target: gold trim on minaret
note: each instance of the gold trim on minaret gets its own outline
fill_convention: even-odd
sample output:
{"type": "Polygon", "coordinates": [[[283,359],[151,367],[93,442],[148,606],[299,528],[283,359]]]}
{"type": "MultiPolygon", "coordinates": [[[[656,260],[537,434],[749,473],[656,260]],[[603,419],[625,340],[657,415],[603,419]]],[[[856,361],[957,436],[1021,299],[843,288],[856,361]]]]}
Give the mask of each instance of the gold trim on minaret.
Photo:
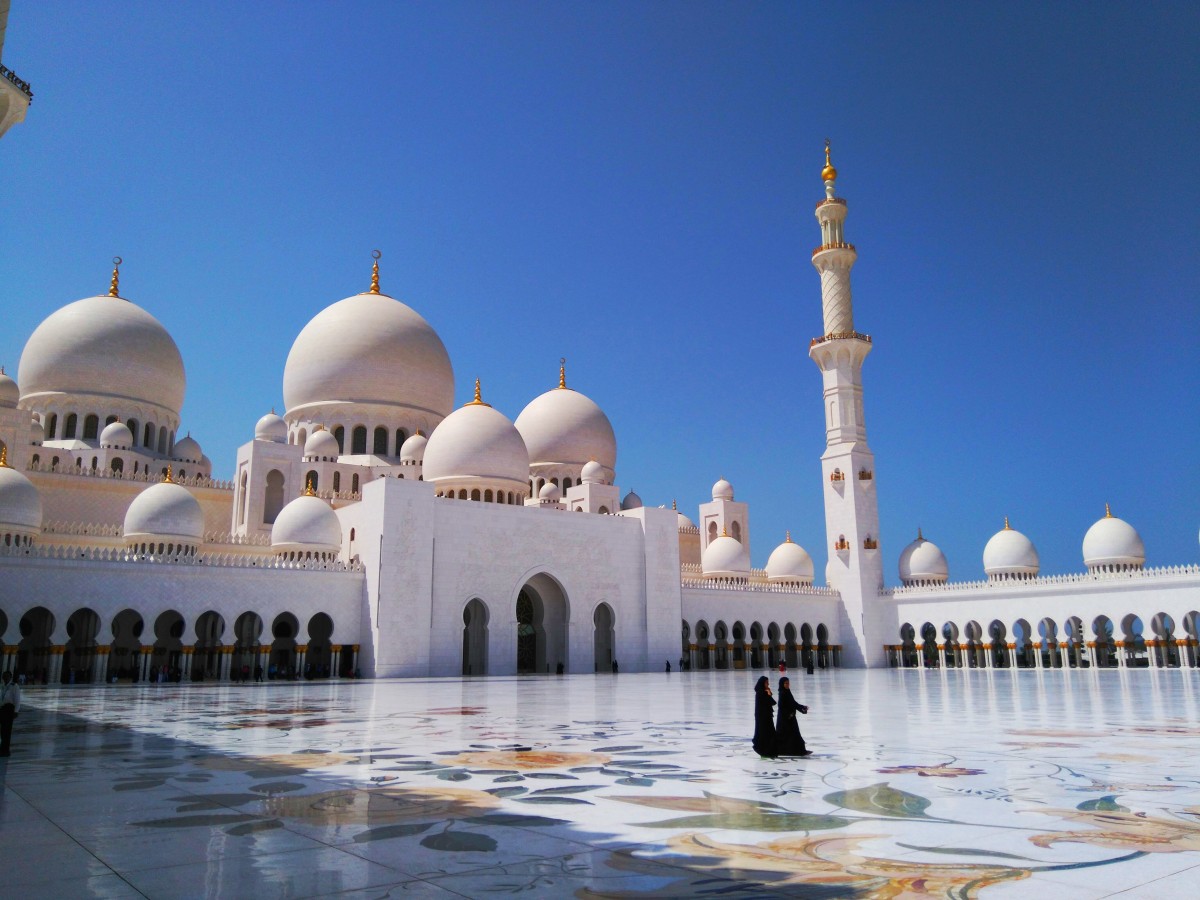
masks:
{"type": "Polygon", "coordinates": [[[480,406],[489,407],[491,405],[481,400],[481,382],[478,377],[475,381],[474,397],[472,401],[468,402],[465,406],[480,406]]]}
{"type": "Polygon", "coordinates": [[[835,181],[837,177],[837,171],[832,165],[830,159],[830,140],[827,138],[825,142],[825,166],[822,170],[821,175],[823,181],[835,181]]]}
{"type": "Polygon", "coordinates": [[[371,285],[368,293],[375,294],[380,294],[379,275],[379,265],[378,261],[381,257],[381,252],[377,249],[372,252],[372,256],[374,260],[372,268],[372,274],[371,285]]]}
{"type": "Polygon", "coordinates": [[[110,287],[108,297],[119,298],[119,267],[123,261],[121,257],[117,256],[113,258],[114,267],[111,278],[110,287]]]}
{"type": "Polygon", "coordinates": [[[558,389],[567,389],[565,378],[565,364],[566,360],[565,357],[560,358],[560,368],[558,389]]]}

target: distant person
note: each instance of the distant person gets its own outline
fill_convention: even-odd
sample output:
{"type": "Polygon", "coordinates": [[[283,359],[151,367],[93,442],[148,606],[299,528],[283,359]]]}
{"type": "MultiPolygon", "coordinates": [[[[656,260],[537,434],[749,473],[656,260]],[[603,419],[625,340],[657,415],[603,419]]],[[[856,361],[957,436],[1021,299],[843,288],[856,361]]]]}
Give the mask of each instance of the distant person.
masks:
{"type": "Polygon", "coordinates": [[[5,671],[0,678],[0,757],[10,757],[10,743],[14,720],[19,712],[21,701],[21,691],[19,686],[13,682],[11,671],[5,671]]]}
{"type": "Polygon", "coordinates": [[[612,672],[614,674],[618,674],[619,670],[618,662],[614,659],[611,666],[612,672]]]}
{"type": "Polygon", "coordinates": [[[797,703],[790,689],[790,680],[786,677],[779,679],[778,713],[776,727],[778,755],[786,757],[803,757],[811,755],[798,728],[797,713],[806,714],[809,708],[797,703]]]}
{"type": "Polygon", "coordinates": [[[671,664],[669,660],[665,661],[665,673],[670,674],[672,670],[671,664]]]}
{"type": "Polygon", "coordinates": [[[771,694],[769,679],[762,675],[755,684],[755,728],[752,743],[753,748],[761,757],[772,759],[777,757],[777,737],[774,722],[774,708],[776,703],[771,694]]]}

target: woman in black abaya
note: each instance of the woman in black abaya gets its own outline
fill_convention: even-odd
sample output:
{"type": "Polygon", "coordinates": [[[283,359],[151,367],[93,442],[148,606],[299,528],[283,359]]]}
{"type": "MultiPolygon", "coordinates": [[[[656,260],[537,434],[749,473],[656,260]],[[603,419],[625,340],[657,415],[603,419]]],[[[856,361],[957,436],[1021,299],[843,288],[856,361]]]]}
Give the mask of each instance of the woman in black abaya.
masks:
{"type": "Polygon", "coordinates": [[[775,701],[771,695],[769,680],[766,676],[761,676],[755,684],[755,729],[752,744],[754,749],[761,757],[774,759],[777,755],[776,740],[776,730],[774,724],[774,711],[775,701]]]}
{"type": "Polygon", "coordinates": [[[797,703],[790,690],[790,682],[786,676],[779,680],[778,716],[777,723],[777,755],[791,757],[812,755],[807,749],[798,727],[796,712],[807,713],[807,707],[797,703]]]}

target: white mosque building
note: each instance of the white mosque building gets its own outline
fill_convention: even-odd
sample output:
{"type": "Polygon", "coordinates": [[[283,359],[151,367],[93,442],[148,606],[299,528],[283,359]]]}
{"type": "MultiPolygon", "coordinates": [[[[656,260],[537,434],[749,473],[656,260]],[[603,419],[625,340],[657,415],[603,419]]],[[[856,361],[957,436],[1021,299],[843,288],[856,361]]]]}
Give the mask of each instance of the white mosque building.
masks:
{"type": "Polygon", "coordinates": [[[861,372],[873,340],[855,329],[849,280],[857,251],[845,238],[846,202],[837,195],[827,147],[823,199],[815,206],[822,239],[811,259],[820,276],[824,329],[808,350],[821,373],[827,445],[820,462],[826,514],[825,586],[814,585],[814,556],[788,538],[771,552],[764,570],[750,567],[750,508],[722,478],[692,520],[674,509],[650,508],[617,487],[617,440],[606,414],[559,371],[558,381],[511,420],[488,404],[479,381],[472,401],[454,410],[455,374],[443,342],[417,311],[381,291],[377,258],[368,290],[331,304],[298,331],[283,372],[284,411],[264,414],[238,452],[232,481],[219,481],[196,439],[180,432],[186,378],[179,347],[153,315],[120,295],[118,263],[107,294],[75,301],[49,315],[28,338],[15,379],[0,371],[0,667],[53,683],[143,680],[165,673],[189,682],[268,675],[394,677],[662,670],[665,662],[697,669],[765,669],[776,666],[1103,667],[1200,667],[1200,566],[1146,569],[1143,543],[1134,527],[1107,512],[1082,538],[1084,572],[1044,576],[1032,541],[1006,523],[983,550],[986,582],[952,583],[943,553],[921,534],[899,554],[899,588],[886,589],[873,456],[867,445],[861,372]]]}

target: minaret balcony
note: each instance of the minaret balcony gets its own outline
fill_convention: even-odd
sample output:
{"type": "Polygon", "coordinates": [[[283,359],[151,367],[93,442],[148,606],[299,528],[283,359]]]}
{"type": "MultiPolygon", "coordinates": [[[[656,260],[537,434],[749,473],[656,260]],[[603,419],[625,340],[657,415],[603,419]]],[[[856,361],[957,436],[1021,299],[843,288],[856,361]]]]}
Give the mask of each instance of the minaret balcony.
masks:
{"type": "Polygon", "coordinates": [[[837,205],[845,207],[847,204],[845,198],[836,197],[831,198],[827,198],[817,203],[815,209],[819,209],[828,205],[837,205]]]}
{"type": "Polygon", "coordinates": [[[866,334],[850,331],[852,332],[832,332],[822,336],[813,338],[810,342],[810,348],[826,342],[838,340],[858,340],[870,344],[872,340],[871,336],[866,334]]]}
{"type": "Polygon", "coordinates": [[[856,252],[856,248],[853,244],[845,242],[832,242],[834,243],[823,244],[815,248],[812,253],[813,257],[822,252],[833,250],[847,250],[852,252],[856,252]]]}

